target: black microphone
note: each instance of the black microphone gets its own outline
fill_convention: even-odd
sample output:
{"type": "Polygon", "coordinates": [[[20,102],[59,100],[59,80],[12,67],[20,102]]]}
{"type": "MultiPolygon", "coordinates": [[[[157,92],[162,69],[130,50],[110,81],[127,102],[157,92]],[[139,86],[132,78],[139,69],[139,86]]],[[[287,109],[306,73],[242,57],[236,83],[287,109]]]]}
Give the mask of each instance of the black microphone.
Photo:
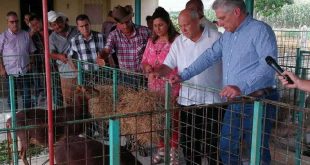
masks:
{"type": "MultiPolygon", "coordinates": [[[[273,68],[280,76],[284,71],[271,56],[267,56],[265,59],[267,64],[273,68]]],[[[290,84],[294,84],[294,82],[286,75],[284,76],[283,76],[288,82],[290,84]]]]}

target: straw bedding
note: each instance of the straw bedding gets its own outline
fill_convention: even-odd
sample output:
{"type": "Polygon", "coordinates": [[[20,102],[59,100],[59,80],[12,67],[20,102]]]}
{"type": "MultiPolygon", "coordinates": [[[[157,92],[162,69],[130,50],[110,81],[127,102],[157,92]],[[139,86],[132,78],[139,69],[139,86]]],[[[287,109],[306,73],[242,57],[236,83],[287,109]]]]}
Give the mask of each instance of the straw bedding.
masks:
{"type": "Polygon", "coordinates": [[[164,112],[160,114],[158,112],[164,109],[163,104],[162,97],[159,97],[156,93],[150,92],[146,90],[135,90],[122,86],[118,86],[119,101],[116,107],[116,112],[113,112],[112,85],[105,85],[94,87],[100,91],[100,96],[96,98],[91,99],[89,102],[90,108],[89,106],[90,111],[94,117],[101,117],[108,116],[114,114],[125,114],[136,113],[131,117],[127,117],[121,118],[121,133],[124,134],[137,135],[136,139],[137,143],[142,145],[147,144],[156,143],[158,140],[158,133],[155,132],[156,130],[163,129],[159,121],[163,120],[164,112]],[[156,113],[137,115],[135,114],[142,112],[153,112],[154,110],[156,113]]]}
{"type": "MultiPolygon", "coordinates": [[[[113,114],[113,90],[112,85],[99,85],[95,86],[95,89],[99,90],[100,94],[99,97],[96,97],[89,100],[89,108],[90,112],[95,118],[100,117],[105,117],[113,114]]],[[[129,88],[122,86],[118,86],[118,93],[119,97],[120,97],[126,93],[133,91],[131,88],[129,88]]]]}

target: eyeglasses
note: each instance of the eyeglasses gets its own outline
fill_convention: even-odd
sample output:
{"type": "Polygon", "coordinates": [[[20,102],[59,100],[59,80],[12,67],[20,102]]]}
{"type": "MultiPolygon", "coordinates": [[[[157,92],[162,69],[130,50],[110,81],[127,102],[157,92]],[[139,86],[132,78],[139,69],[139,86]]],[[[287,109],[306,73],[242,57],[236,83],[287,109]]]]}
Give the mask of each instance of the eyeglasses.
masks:
{"type": "Polygon", "coordinates": [[[20,21],[18,20],[10,20],[12,21],[7,21],[12,24],[17,23],[20,21]]]}

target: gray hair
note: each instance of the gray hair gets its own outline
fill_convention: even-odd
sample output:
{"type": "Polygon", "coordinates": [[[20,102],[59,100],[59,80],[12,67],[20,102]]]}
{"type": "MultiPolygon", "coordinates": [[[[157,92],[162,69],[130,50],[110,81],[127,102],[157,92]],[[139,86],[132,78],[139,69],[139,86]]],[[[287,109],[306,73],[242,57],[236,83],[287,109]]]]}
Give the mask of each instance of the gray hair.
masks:
{"type": "Polygon", "coordinates": [[[18,17],[16,12],[12,11],[10,11],[6,14],[6,18],[8,21],[8,17],[13,16],[14,16],[18,17]]]}
{"type": "Polygon", "coordinates": [[[215,0],[212,6],[212,9],[215,10],[219,8],[222,8],[225,12],[232,11],[235,7],[240,8],[241,12],[246,13],[246,6],[243,0],[215,0]]]}

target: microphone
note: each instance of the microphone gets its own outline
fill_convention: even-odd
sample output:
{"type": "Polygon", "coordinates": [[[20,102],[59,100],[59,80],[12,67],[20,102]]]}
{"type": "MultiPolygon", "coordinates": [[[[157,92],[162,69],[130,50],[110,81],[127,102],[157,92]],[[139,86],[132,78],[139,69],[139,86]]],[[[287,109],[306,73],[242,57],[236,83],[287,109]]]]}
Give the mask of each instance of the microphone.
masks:
{"type": "MultiPolygon", "coordinates": [[[[270,66],[280,75],[284,72],[284,71],[271,56],[267,56],[265,59],[266,63],[270,66]]],[[[286,75],[284,76],[283,76],[288,82],[290,84],[294,84],[294,82],[286,75]]]]}

